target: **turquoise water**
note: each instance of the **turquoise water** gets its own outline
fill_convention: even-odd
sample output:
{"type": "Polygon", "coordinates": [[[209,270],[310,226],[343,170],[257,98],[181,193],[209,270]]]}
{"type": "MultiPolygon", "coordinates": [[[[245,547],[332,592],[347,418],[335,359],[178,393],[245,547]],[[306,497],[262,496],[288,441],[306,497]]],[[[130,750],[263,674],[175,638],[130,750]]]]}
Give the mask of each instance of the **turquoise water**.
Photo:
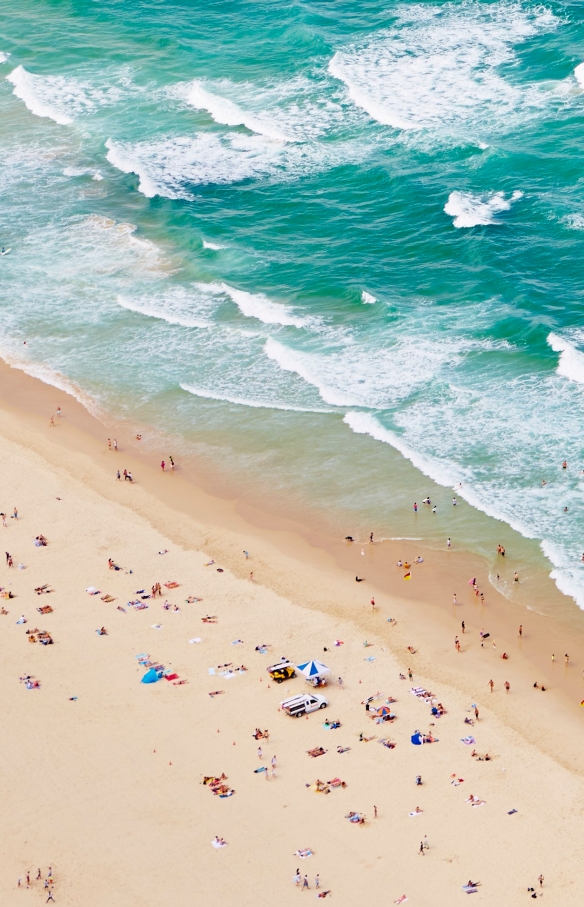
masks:
{"type": "Polygon", "coordinates": [[[583,312],[584,4],[511,2],[228,2],[0,2],[0,243],[12,251],[0,260],[1,355],[53,383],[69,383],[84,402],[172,437],[176,452],[202,454],[255,493],[319,507],[336,524],[394,526],[400,513],[411,531],[410,504],[424,486],[403,459],[474,506],[540,543],[558,585],[584,608],[584,483],[584,337],[583,312]]]}

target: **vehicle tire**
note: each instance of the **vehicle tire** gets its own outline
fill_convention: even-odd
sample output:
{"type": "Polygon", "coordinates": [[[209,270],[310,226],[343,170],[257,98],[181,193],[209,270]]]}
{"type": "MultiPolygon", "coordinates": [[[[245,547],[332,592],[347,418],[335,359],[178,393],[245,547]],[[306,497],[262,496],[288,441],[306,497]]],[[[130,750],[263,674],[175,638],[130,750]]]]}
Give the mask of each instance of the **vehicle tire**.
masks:
{"type": "Polygon", "coordinates": [[[299,712],[297,712],[295,717],[300,718],[305,713],[299,712]]]}
{"type": "Polygon", "coordinates": [[[319,707],[319,709],[323,709],[326,708],[326,703],[322,703],[319,707]]]}

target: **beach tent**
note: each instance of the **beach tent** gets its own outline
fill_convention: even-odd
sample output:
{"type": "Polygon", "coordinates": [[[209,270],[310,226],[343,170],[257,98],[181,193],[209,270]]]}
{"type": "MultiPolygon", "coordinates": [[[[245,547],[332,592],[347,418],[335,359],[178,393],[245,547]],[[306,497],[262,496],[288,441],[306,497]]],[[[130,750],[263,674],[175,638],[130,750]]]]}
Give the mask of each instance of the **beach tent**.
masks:
{"type": "Polygon", "coordinates": [[[422,745],[423,741],[422,735],[417,732],[411,736],[411,743],[415,745],[422,745]]]}
{"type": "Polygon", "coordinates": [[[151,667],[142,678],[141,682],[145,684],[149,684],[157,682],[159,679],[158,673],[151,667]]]}
{"type": "Polygon", "coordinates": [[[330,673],[330,668],[319,662],[313,660],[297,666],[297,670],[307,678],[315,678],[321,676],[321,675],[330,673]]]}

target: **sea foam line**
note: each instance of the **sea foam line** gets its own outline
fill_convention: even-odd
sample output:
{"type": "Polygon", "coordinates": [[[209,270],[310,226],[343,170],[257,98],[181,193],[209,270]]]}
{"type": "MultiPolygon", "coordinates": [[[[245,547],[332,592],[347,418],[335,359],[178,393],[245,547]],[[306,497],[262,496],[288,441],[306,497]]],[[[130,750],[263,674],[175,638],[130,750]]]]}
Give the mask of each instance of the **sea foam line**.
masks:
{"type": "Polygon", "coordinates": [[[251,399],[222,393],[215,391],[210,391],[204,388],[184,383],[180,383],[180,387],[184,390],[196,396],[221,402],[226,402],[237,405],[254,408],[297,412],[306,413],[319,413],[327,414],[335,411],[331,409],[301,407],[251,399]]]}
{"type": "Polygon", "coordinates": [[[37,76],[25,70],[24,66],[20,65],[5,78],[14,85],[13,94],[24,102],[25,106],[35,115],[42,118],[49,118],[60,125],[69,125],[74,121],[71,116],[42,99],[39,92],[39,88],[43,81],[42,77],[37,76]]]}
{"type": "Polygon", "coordinates": [[[289,142],[294,141],[293,137],[287,135],[277,128],[274,124],[255,114],[245,111],[229,99],[213,93],[204,87],[203,82],[197,80],[190,84],[186,96],[187,103],[197,109],[206,110],[217,123],[234,127],[243,126],[256,133],[278,141],[289,142]]]}
{"type": "Polygon", "coordinates": [[[236,305],[244,316],[257,319],[265,324],[272,325],[292,326],[300,328],[312,323],[313,319],[300,317],[294,314],[290,307],[282,304],[275,303],[263,293],[252,293],[234,288],[225,283],[199,284],[200,288],[207,292],[227,295],[236,305]]]}
{"type": "Polygon", "coordinates": [[[0,350],[0,357],[9,367],[17,369],[34,378],[67,394],[77,400],[90,414],[103,421],[103,412],[96,400],[59,372],[44,363],[30,361],[5,350],[0,350]]]}

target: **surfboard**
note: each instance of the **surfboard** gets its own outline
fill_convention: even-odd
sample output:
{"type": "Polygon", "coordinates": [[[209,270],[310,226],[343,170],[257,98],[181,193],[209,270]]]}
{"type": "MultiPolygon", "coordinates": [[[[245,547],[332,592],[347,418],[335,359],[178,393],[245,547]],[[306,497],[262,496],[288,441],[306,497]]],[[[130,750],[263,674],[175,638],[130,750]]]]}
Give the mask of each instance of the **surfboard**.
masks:
{"type": "Polygon", "coordinates": [[[8,248],[1,252],[0,251],[0,255],[4,255],[8,254],[11,250],[11,248],[8,248]]]}

